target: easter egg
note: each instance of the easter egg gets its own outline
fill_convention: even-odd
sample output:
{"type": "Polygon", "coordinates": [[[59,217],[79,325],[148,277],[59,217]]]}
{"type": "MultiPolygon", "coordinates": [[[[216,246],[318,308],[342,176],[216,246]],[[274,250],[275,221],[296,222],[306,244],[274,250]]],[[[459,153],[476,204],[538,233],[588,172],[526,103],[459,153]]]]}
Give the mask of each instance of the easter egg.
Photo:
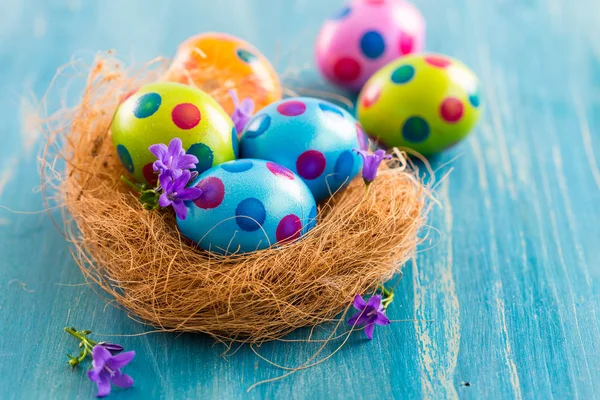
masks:
{"type": "Polygon", "coordinates": [[[234,109],[234,104],[228,93],[228,89],[235,89],[240,99],[250,98],[255,102],[256,111],[273,102],[281,99],[282,93],[279,79],[274,69],[268,60],[255,48],[246,41],[230,35],[219,33],[204,33],[190,38],[180,45],[176,56],[166,75],[166,80],[194,85],[214,96],[230,115],[234,109]]]}
{"type": "Polygon", "coordinates": [[[481,109],[478,80],[474,73],[461,62],[446,56],[434,54],[405,56],[389,64],[375,74],[366,84],[359,97],[357,115],[366,132],[375,137],[388,146],[409,147],[424,155],[429,155],[442,151],[463,139],[472,129],[480,117],[481,109]]]}
{"type": "Polygon", "coordinates": [[[350,114],[343,109],[329,102],[313,98],[299,97],[284,100],[271,104],[256,114],[248,123],[240,139],[240,157],[245,158],[256,158],[269,160],[285,166],[301,177],[308,186],[318,202],[325,199],[349,183],[358,174],[363,162],[353,149],[365,149],[369,146],[366,137],[360,125],[350,114]]]}
{"type": "Polygon", "coordinates": [[[323,75],[331,82],[347,89],[358,92],[369,78],[379,69],[398,57],[423,50],[425,39],[425,22],[419,10],[411,4],[402,0],[355,0],[340,10],[322,26],[316,42],[316,61],[323,75]]]}
{"type": "Polygon", "coordinates": [[[168,144],[172,138],[180,138],[187,153],[195,155],[198,159],[196,170],[199,174],[218,164],[235,159],[238,149],[238,137],[231,119],[213,98],[199,89],[176,83],[163,82],[144,85],[124,100],[117,109],[110,127],[113,143],[116,148],[118,157],[126,169],[137,182],[155,184],[158,178],[151,165],[157,158],[148,150],[151,145],[159,143],[168,144]]]}
{"type": "Polygon", "coordinates": [[[254,159],[244,159],[227,162],[211,169],[200,175],[193,185],[202,190],[202,195],[192,202],[187,202],[188,215],[185,220],[178,219],[177,223],[181,233],[205,250],[222,254],[245,253],[267,248],[274,245],[290,243],[303,235],[316,225],[317,207],[309,189],[300,178],[287,168],[273,162],[254,159]]]}

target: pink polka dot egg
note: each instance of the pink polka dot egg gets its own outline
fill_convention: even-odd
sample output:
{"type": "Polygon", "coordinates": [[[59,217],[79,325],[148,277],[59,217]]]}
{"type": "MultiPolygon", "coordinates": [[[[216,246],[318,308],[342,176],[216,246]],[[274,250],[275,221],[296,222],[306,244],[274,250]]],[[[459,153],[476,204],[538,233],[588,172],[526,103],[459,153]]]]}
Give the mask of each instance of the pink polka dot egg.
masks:
{"type": "Polygon", "coordinates": [[[357,115],[366,132],[377,138],[384,144],[390,147],[409,147],[424,155],[433,155],[457,143],[468,135],[479,119],[481,112],[481,105],[478,80],[475,74],[461,62],[447,56],[436,54],[422,54],[403,57],[389,64],[375,74],[367,83],[359,95],[357,115]]]}
{"type": "Polygon", "coordinates": [[[177,83],[162,82],[146,84],[133,93],[127,94],[117,109],[110,127],[113,143],[116,148],[118,157],[125,168],[137,182],[155,184],[158,178],[151,165],[156,159],[148,149],[151,145],[159,143],[167,144],[175,137],[180,138],[187,153],[194,154],[199,161],[195,169],[199,174],[218,164],[235,159],[238,151],[238,137],[232,120],[223,109],[210,95],[196,88],[177,83]]]}
{"type": "Polygon", "coordinates": [[[425,41],[425,22],[419,10],[411,4],[402,0],[355,0],[340,10],[322,26],[316,42],[316,61],[323,75],[331,82],[352,91],[358,92],[369,78],[378,70],[391,61],[401,56],[423,50],[425,41]]]}
{"type": "Polygon", "coordinates": [[[346,186],[358,173],[362,165],[362,160],[353,150],[367,148],[367,139],[360,125],[355,118],[342,108],[324,100],[306,97],[297,97],[283,100],[272,104],[259,111],[247,124],[240,139],[240,157],[245,158],[255,158],[273,161],[286,167],[302,178],[318,201],[326,199],[346,186]]]}
{"type": "Polygon", "coordinates": [[[202,190],[202,194],[198,199],[186,203],[188,214],[185,220],[178,219],[177,224],[181,233],[207,251],[220,254],[241,254],[263,249],[276,245],[287,244],[301,237],[316,225],[317,209],[314,198],[305,183],[294,173],[281,165],[268,161],[253,159],[241,159],[221,164],[203,173],[193,184],[202,190]]]}

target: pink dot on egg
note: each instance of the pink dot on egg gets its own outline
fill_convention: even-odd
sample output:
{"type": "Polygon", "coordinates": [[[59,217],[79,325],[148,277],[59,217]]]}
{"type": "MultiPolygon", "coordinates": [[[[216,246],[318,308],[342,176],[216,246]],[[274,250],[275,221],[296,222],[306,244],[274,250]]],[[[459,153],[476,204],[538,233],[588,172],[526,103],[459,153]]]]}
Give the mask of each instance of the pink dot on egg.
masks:
{"type": "Polygon", "coordinates": [[[440,107],[440,113],[442,117],[446,122],[451,123],[455,123],[459,121],[462,117],[464,112],[464,108],[463,104],[459,99],[452,97],[447,97],[442,103],[440,107]]]}
{"type": "Polygon", "coordinates": [[[276,237],[279,243],[286,242],[294,240],[300,237],[300,235],[302,228],[302,223],[298,216],[291,214],[281,219],[276,229],[276,237]]]}
{"type": "Polygon", "coordinates": [[[414,45],[414,39],[409,33],[403,32],[402,32],[400,37],[399,44],[399,51],[400,55],[404,55],[409,54],[413,51],[414,45]]]}
{"type": "Polygon", "coordinates": [[[202,194],[198,199],[194,200],[195,205],[203,209],[213,209],[219,206],[222,202],[224,198],[224,187],[223,183],[219,178],[215,177],[209,177],[204,179],[197,184],[196,187],[202,190],[202,194]]]}
{"type": "Polygon", "coordinates": [[[267,162],[266,165],[270,172],[279,177],[284,178],[290,180],[294,180],[294,173],[287,168],[281,165],[271,162],[267,162]]]}
{"type": "Polygon", "coordinates": [[[356,79],[360,76],[361,70],[361,66],[359,62],[352,58],[348,57],[345,57],[338,60],[335,64],[334,69],[334,73],[337,78],[342,81],[352,81],[356,79]]]}
{"type": "Polygon", "coordinates": [[[362,102],[363,107],[368,108],[375,104],[378,100],[381,94],[381,85],[377,82],[373,82],[366,87],[363,97],[362,102]]]}
{"type": "Polygon", "coordinates": [[[281,115],[288,116],[298,116],[303,114],[306,110],[306,106],[303,102],[296,100],[291,100],[282,103],[277,106],[277,110],[281,115]]]}
{"type": "Polygon", "coordinates": [[[435,67],[441,68],[445,68],[449,66],[451,63],[451,61],[441,56],[434,55],[430,55],[423,58],[429,64],[435,67]]]}
{"type": "Polygon", "coordinates": [[[318,177],[322,174],[325,168],[326,164],[326,159],[324,155],[320,152],[316,150],[308,150],[301,154],[298,158],[296,164],[296,168],[300,176],[308,180],[316,179],[318,177]]]}
{"type": "Polygon", "coordinates": [[[183,103],[176,105],[172,111],[172,119],[174,124],[181,129],[187,130],[196,127],[199,123],[201,119],[201,115],[200,111],[196,105],[189,103],[183,103]]]}
{"type": "Polygon", "coordinates": [[[158,181],[158,176],[156,172],[154,171],[153,167],[153,163],[147,163],[143,168],[143,175],[146,180],[152,185],[156,185],[158,181]]]}

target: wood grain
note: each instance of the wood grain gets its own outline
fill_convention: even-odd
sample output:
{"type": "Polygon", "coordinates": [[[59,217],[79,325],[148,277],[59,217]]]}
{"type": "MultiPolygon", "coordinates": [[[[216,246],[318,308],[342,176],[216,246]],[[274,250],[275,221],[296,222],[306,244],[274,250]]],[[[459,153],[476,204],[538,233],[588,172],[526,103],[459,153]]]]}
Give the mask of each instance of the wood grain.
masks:
{"type": "MultiPolygon", "coordinates": [[[[172,56],[179,41],[199,31],[219,30],[246,37],[274,61],[290,86],[323,87],[312,61],[312,46],[321,22],[344,2],[336,0],[141,1],[25,0],[4,4],[0,16],[0,206],[0,383],[4,398],[91,398],[96,390],[80,370],[73,373],[63,364],[65,351],[75,351],[73,341],[60,331],[67,324],[95,330],[102,339],[117,341],[138,352],[136,359],[126,370],[137,380],[132,390],[115,390],[111,398],[387,398],[558,398],[596,399],[600,389],[600,60],[599,2],[595,0],[415,0],[429,23],[428,49],[458,57],[473,68],[482,80],[485,111],[478,128],[466,142],[432,160],[438,178],[453,170],[435,191],[442,206],[432,208],[426,238],[416,258],[407,264],[389,315],[396,323],[377,331],[371,343],[356,334],[330,360],[284,379],[246,391],[252,384],[286,373],[259,359],[249,347],[231,349],[228,357],[220,357],[226,349],[200,335],[144,334],[148,329],[99,299],[83,281],[64,240],[42,208],[36,159],[44,140],[32,114],[58,68],[74,59],[90,60],[95,51],[113,48],[128,62],[143,62],[159,55],[172,56]]],[[[274,362],[294,368],[312,357],[321,343],[268,343],[255,350],[274,362]]],[[[72,105],[80,85],[62,80],[46,100],[50,111],[57,108],[64,97],[72,105]]],[[[312,338],[325,338],[331,327],[317,327],[312,338]]],[[[329,355],[341,342],[337,341],[326,348],[321,357],[329,355]]],[[[294,333],[293,338],[306,338],[310,331],[294,333]]]]}

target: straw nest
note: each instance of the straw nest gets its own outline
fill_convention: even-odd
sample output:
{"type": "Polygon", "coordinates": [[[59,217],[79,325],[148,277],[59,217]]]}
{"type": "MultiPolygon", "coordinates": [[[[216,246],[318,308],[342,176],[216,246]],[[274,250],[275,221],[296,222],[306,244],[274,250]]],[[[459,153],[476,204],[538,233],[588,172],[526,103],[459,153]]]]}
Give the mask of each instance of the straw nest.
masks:
{"type": "Polygon", "coordinates": [[[243,255],[217,256],[198,249],[178,233],[173,213],[169,211],[146,211],[120,178],[124,172],[111,142],[109,128],[113,114],[122,96],[143,83],[160,78],[163,69],[146,67],[136,71],[129,70],[112,58],[104,56],[97,58],[89,73],[81,99],[76,106],[59,112],[48,121],[49,138],[42,175],[44,188],[56,188],[54,193],[64,211],[65,235],[72,245],[74,257],[88,281],[97,284],[136,319],[165,330],[206,333],[221,341],[242,341],[254,343],[277,339],[298,328],[331,321],[350,304],[355,295],[368,292],[400,271],[402,264],[413,255],[418,239],[418,232],[423,223],[424,189],[407,166],[399,151],[387,165],[382,166],[378,177],[366,193],[362,179],[357,178],[344,190],[319,207],[318,226],[297,241],[284,246],[243,255]]]}

